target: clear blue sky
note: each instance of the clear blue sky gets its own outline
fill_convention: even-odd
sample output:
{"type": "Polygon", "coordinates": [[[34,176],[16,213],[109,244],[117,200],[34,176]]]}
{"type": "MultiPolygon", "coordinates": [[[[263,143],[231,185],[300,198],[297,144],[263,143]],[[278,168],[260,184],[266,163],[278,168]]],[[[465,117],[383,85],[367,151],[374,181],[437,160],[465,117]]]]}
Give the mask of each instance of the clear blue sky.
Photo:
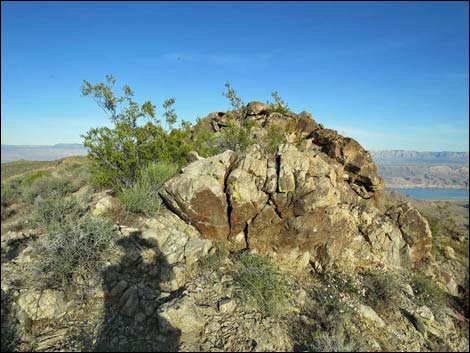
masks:
{"type": "Polygon", "coordinates": [[[80,95],[82,80],[98,82],[111,72],[121,84],[128,83],[134,90],[139,101],[149,99],[160,108],[164,98],[176,97],[175,107],[180,117],[192,121],[213,111],[230,109],[229,103],[221,94],[228,79],[245,101],[270,99],[270,93],[276,89],[294,112],[310,111],[318,122],[356,139],[369,150],[402,149],[424,151],[468,151],[469,125],[469,6],[467,2],[344,2],[95,2],[1,2],[1,144],[36,144],[79,143],[81,134],[91,127],[108,124],[107,118],[91,99],[80,95]]]}

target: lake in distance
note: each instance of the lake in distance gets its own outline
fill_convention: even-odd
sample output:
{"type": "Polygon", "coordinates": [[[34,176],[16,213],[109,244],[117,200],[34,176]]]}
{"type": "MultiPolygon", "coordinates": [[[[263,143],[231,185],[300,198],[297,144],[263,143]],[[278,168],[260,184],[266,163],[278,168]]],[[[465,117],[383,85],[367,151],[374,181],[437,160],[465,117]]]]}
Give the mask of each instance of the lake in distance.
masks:
{"type": "Polygon", "coordinates": [[[417,199],[445,200],[456,199],[469,199],[469,189],[459,189],[437,188],[388,188],[392,190],[397,191],[405,195],[410,196],[417,199]]]}

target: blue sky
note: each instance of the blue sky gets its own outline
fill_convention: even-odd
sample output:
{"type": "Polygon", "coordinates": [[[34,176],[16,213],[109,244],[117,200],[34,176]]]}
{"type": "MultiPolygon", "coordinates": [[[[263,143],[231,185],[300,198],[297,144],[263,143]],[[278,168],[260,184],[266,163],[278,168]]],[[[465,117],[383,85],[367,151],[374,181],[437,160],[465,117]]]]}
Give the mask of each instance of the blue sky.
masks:
{"type": "Polygon", "coordinates": [[[294,112],[310,111],[318,122],[356,139],[369,150],[400,149],[423,151],[469,151],[469,124],[469,6],[467,2],[442,2],[87,2],[1,2],[1,144],[48,144],[81,142],[80,135],[90,128],[108,124],[107,118],[90,98],[81,96],[80,87],[84,78],[96,84],[109,72],[116,77],[118,85],[128,83],[134,90],[138,101],[152,100],[161,114],[163,99],[175,96],[178,117],[192,121],[213,111],[229,109],[230,105],[222,93],[227,79],[246,102],[253,100],[266,101],[276,89],[294,112]]]}

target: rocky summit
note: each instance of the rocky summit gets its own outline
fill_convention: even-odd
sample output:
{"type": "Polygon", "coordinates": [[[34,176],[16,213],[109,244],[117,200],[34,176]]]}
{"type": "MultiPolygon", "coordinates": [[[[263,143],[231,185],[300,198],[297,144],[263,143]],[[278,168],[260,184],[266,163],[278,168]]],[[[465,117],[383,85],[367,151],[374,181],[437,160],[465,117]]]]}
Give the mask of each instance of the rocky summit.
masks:
{"type": "MultiPolygon", "coordinates": [[[[37,267],[46,233],[29,215],[33,205],[18,201],[2,209],[2,350],[73,351],[432,351],[440,350],[468,351],[468,253],[466,265],[455,244],[468,244],[468,234],[446,244],[442,255],[434,238],[436,227],[410,202],[385,197],[385,186],[369,153],[357,142],[319,124],[306,111],[299,114],[258,102],[251,102],[238,111],[212,113],[198,122],[193,131],[193,138],[206,134],[217,141],[233,128],[244,127],[254,142],[241,151],[226,149],[204,159],[192,150],[190,162],[164,184],[155,196],[164,202],[157,213],[128,216],[114,191],[80,185],[71,196],[79,198],[84,210],[114,223],[108,239],[113,243],[104,258],[95,260],[101,266],[95,275],[77,275],[69,287],[36,284],[37,267]],[[281,142],[267,149],[265,140],[273,130],[283,138],[281,142]]],[[[62,162],[46,170],[54,175],[72,175],[82,167],[62,162]]],[[[77,223],[82,241],[92,225],[77,223]]]]}
{"type": "MultiPolygon", "coordinates": [[[[255,139],[261,137],[267,126],[274,126],[287,134],[301,137],[301,144],[287,143],[280,145],[274,154],[269,153],[258,145],[252,145],[243,153],[236,153],[229,150],[217,155],[195,161],[182,169],[181,173],[167,182],[160,193],[167,206],[180,217],[194,226],[204,238],[226,242],[228,248],[236,250],[249,249],[304,268],[311,263],[316,263],[323,267],[336,266],[347,271],[380,265],[390,268],[412,268],[423,266],[432,273],[431,241],[432,235],[426,221],[411,204],[398,205],[384,212],[381,200],[384,184],[369,153],[362,148],[354,139],[343,137],[333,130],[323,128],[307,113],[282,115],[278,113],[269,114],[267,105],[257,102],[252,102],[247,105],[248,115],[246,119],[254,121],[252,132],[255,139]]],[[[215,134],[230,123],[226,113],[211,113],[202,123],[213,129],[215,134]]]]}

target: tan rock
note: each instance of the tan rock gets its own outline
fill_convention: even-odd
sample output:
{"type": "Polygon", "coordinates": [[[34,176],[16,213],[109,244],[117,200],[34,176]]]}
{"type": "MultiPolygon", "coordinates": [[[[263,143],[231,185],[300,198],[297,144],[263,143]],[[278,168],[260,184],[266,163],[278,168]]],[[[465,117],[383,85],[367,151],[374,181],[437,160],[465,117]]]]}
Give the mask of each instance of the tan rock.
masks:
{"type": "Polygon", "coordinates": [[[30,291],[21,295],[18,300],[18,304],[21,309],[31,320],[52,319],[58,318],[64,315],[67,310],[63,292],[51,290],[38,291],[30,291]]]}
{"type": "Polygon", "coordinates": [[[230,169],[238,156],[232,151],[225,151],[224,153],[191,163],[184,169],[183,173],[171,179],[165,183],[163,189],[160,194],[172,210],[183,219],[190,222],[206,237],[217,239],[226,239],[230,231],[227,214],[228,203],[225,193],[225,179],[230,169]]]}

